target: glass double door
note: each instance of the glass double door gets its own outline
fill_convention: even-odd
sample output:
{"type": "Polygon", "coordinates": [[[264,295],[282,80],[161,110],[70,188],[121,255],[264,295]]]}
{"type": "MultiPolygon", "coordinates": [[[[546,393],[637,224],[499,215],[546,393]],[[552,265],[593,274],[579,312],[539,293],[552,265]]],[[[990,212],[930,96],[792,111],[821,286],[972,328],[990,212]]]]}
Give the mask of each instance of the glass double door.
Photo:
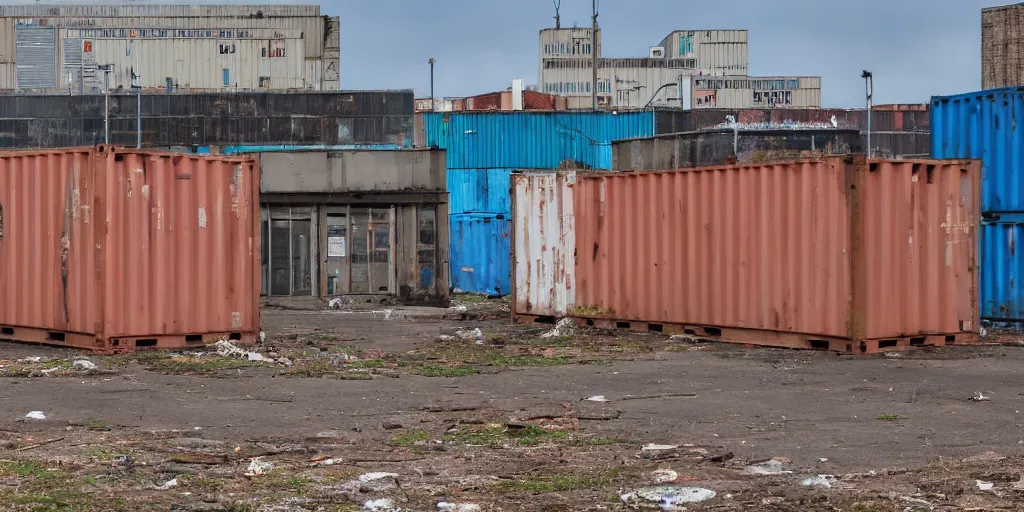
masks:
{"type": "Polygon", "coordinates": [[[333,295],[353,293],[362,294],[395,294],[394,242],[394,212],[393,208],[373,208],[329,207],[327,213],[327,256],[326,260],[327,294],[333,295]]]}
{"type": "Polygon", "coordinates": [[[285,296],[313,295],[314,252],[315,229],[311,207],[286,207],[261,208],[262,268],[263,282],[261,291],[264,295],[285,296]]]}

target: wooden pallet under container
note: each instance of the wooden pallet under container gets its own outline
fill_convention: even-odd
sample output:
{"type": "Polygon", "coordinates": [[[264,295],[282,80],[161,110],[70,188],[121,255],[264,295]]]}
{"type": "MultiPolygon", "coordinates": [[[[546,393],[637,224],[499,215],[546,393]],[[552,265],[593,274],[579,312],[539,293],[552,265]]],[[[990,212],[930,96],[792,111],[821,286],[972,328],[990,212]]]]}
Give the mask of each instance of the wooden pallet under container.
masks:
{"type": "Polygon", "coordinates": [[[52,331],[35,328],[0,325],[0,341],[10,341],[89,350],[95,353],[109,355],[148,350],[169,350],[194,349],[213,344],[221,340],[228,340],[237,345],[252,345],[256,343],[258,335],[254,333],[236,332],[211,333],[184,335],[171,335],[124,337],[116,337],[105,340],[95,335],[60,331],[52,331]]]}
{"type": "MultiPolygon", "coordinates": [[[[825,350],[848,354],[871,354],[885,352],[911,350],[915,348],[978,344],[980,339],[977,333],[967,332],[921,335],[859,340],[789,332],[687,324],[665,323],[586,317],[570,317],[578,326],[611,329],[691,336],[696,340],[769,347],[814,350],[825,350]]],[[[555,324],[559,319],[554,317],[516,314],[513,318],[520,323],[555,324]]]]}

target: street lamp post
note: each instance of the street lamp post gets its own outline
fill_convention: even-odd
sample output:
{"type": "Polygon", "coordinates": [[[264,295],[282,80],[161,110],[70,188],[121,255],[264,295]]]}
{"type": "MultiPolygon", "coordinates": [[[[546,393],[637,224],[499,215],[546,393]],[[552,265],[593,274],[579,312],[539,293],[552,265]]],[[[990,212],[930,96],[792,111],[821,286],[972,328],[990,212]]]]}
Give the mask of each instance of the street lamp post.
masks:
{"type": "Polygon", "coordinates": [[[865,79],[867,112],[866,115],[866,143],[867,147],[866,152],[867,157],[871,158],[872,154],[871,137],[871,118],[872,110],[873,88],[873,77],[871,72],[864,70],[861,77],[865,79]]]}
{"type": "Polygon", "coordinates": [[[428,63],[430,66],[430,85],[431,107],[431,112],[435,112],[434,87],[434,69],[435,59],[432,57],[428,59],[428,63]]]}

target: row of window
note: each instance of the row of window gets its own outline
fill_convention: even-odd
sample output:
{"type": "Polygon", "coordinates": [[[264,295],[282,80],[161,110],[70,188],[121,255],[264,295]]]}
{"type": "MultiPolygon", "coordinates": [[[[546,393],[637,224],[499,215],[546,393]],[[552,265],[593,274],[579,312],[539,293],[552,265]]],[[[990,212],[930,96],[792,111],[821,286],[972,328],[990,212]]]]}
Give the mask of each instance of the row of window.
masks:
{"type": "Polygon", "coordinates": [[[699,79],[695,81],[694,89],[708,89],[712,90],[727,89],[779,90],[788,89],[795,89],[799,88],[799,79],[793,79],[760,80],[740,79],[722,80],[724,79],[699,79]]]}
{"type": "MultiPolygon", "coordinates": [[[[224,87],[229,87],[232,85],[231,82],[230,70],[227,68],[222,68],[222,83],[224,87]]],[[[260,76],[258,79],[258,88],[270,88],[270,77],[260,76]]]]}
{"type": "MultiPolygon", "coordinates": [[[[644,69],[697,69],[697,60],[692,58],[661,59],[657,58],[601,58],[598,63],[598,69],[612,68],[619,69],[639,68],[644,69]]],[[[542,69],[591,69],[592,65],[590,59],[542,59],[542,69]]]]}
{"type": "MultiPolygon", "coordinates": [[[[551,94],[568,93],[591,93],[591,82],[560,82],[558,83],[545,83],[543,88],[545,93],[551,94]]],[[[612,92],[610,79],[598,79],[596,91],[599,93],[608,93],[612,92]]]]}
{"type": "Polygon", "coordinates": [[[544,44],[544,54],[549,55],[591,55],[591,43],[580,40],[575,40],[570,43],[563,42],[557,43],[544,44]]]}
{"type": "Polygon", "coordinates": [[[68,35],[73,35],[77,38],[88,38],[92,39],[105,38],[209,38],[232,39],[248,39],[254,36],[252,31],[243,29],[235,30],[200,30],[178,29],[80,29],[68,35]]]}
{"type": "MultiPolygon", "coordinates": [[[[273,48],[261,47],[261,56],[265,58],[278,58],[286,56],[286,52],[284,47],[279,47],[273,48]]],[[[236,54],[237,49],[235,44],[219,44],[219,55],[236,54]]],[[[87,52],[91,50],[86,49],[87,52]]],[[[91,44],[88,41],[87,44],[91,44]]]]}

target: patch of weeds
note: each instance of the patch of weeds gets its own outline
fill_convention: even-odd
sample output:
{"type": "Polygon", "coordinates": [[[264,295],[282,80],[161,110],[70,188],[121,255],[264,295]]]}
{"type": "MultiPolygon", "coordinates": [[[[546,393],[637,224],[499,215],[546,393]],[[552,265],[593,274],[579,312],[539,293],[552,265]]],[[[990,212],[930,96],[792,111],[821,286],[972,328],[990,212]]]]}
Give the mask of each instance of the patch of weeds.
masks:
{"type": "Polygon", "coordinates": [[[572,364],[575,358],[569,356],[551,356],[529,355],[522,355],[512,356],[502,355],[494,358],[490,363],[495,366],[506,367],[546,366],[556,366],[572,364]]]}
{"type": "Polygon", "coordinates": [[[900,416],[893,414],[885,414],[878,416],[876,419],[879,421],[887,421],[892,422],[901,419],[900,416]]]}
{"type": "Polygon", "coordinates": [[[359,369],[369,369],[380,368],[388,364],[384,361],[376,360],[357,360],[346,363],[346,367],[350,368],[359,369]]]}
{"type": "Polygon", "coordinates": [[[525,479],[502,483],[503,488],[516,491],[537,493],[564,492],[578,490],[601,488],[610,484],[616,472],[612,471],[607,473],[589,474],[555,475],[541,475],[531,476],[525,479]]]}
{"type": "Polygon", "coordinates": [[[111,431],[113,429],[101,420],[95,419],[90,419],[85,422],[85,426],[88,431],[101,432],[111,431]]]}
{"type": "Polygon", "coordinates": [[[528,344],[543,347],[548,347],[563,348],[572,346],[575,338],[571,336],[556,336],[549,338],[538,338],[528,341],[528,344]]]}
{"type": "Polygon", "coordinates": [[[456,294],[452,296],[452,301],[467,305],[472,304],[477,304],[487,302],[490,298],[486,295],[468,294],[456,294]]]}
{"type": "Polygon", "coordinates": [[[411,372],[422,376],[431,377],[462,377],[476,374],[479,371],[474,367],[466,365],[446,366],[427,365],[410,368],[411,372]]]}
{"type": "Polygon", "coordinates": [[[213,491],[218,490],[224,487],[225,483],[219,479],[201,476],[190,475],[184,478],[186,486],[192,489],[207,491],[213,491]]]}
{"type": "Polygon", "coordinates": [[[576,435],[566,430],[549,430],[533,425],[528,425],[523,428],[514,428],[492,427],[481,430],[472,430],[445,435],[445,441],[453,441],[471,445],[481,445],[493,448],[497,448],[506,445],[531,446],[549,443],[580,446],[587,445],[612,444],[619,441],[605,438],[588,438],[576,435]]]}
{"type": "MultiPolygon", "coordinates": [[[[35,371],[61,369],[70,371],[71,367],[71,362],[67,360],[51,360],[37,363],[15,363],[0,370],[0,377],[27,377],[35,371]]],[[[63,372],[54,372],[57,373],[65,373],[63,372]]]]}
{"type": "MultiPolygon", "coordinates": [[[[2,497],[4,503],[29,506],[29,510],[36,512],[72,512],[96,510],[91,502],[92,496],[86,493],[75,491],[56,491],[20,494],[16,493],[2,497]]],[[[117,510],[120,509],[105,506],[102,510],[117,510]]]]}
{"type": "Polygon", "coordinates": [[[148,370],[168,375],[215,375],[222,371],[239,369],[254,366],[258,364],[244,359],[211,356],[207,357],[177,357],[153,361],[146,365],[148,370]]]}
{"type": "Polygon", "coordinates": [[[419,430],[409,430],[393,437],[390,443],[394,446],[401,446],[405,447],[414,445],[418,442],[424,442],[430,439],[429,433],[419,430]]]}
{"type": "Polygon", "coordinates": [[[95,446],[91,446],[86,448],[82,450],[83,455],[103,461],[109,461],[114,456],[113,452],[108,449],[104,447],[95,446]]]}
{"type": "Polygon", "coordinates": [[[313,481],[308,478],[299,475],[283,473],[270,473],[255,481],[258,486],[268,489],[293,492],[300,491],[313,481]]]}
{"type": "Polygon", "coordinates": [[[329,360],[323,359],[307,359],[297,361],[289,368],[278,374],[284,377],[311,378],[329,378],[343,380],[372,380],[372,374],[365,372],[349,371],[337,368],[331,364],[329,360]]]}

